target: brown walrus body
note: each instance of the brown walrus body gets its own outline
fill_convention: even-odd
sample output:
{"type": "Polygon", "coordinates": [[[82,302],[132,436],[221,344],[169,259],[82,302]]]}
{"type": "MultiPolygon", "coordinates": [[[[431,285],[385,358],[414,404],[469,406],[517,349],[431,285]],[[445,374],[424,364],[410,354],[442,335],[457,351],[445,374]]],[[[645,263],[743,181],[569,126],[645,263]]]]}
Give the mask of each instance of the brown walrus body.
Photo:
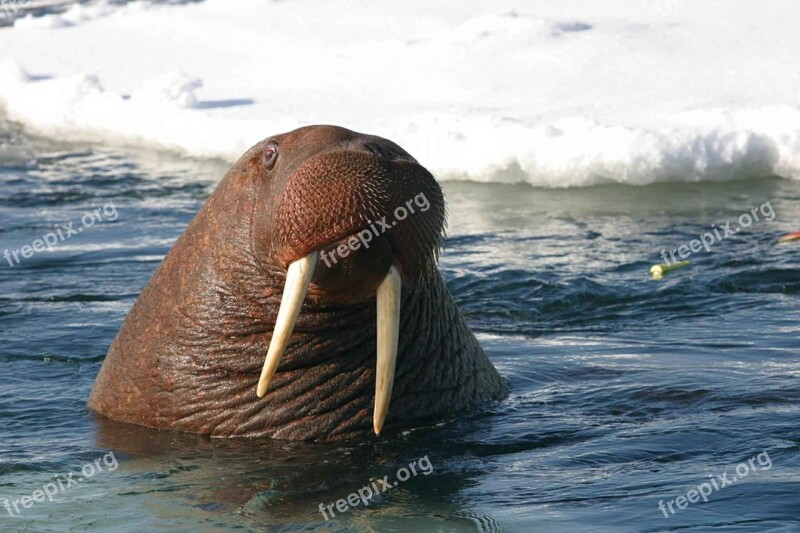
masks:
{"type": "Polygon", "coordinates": [[[391,141],[330,126],[312,126],[266,139],[249,150],[231,169],[167,255],[128,314],[98,374],[88,404],[91,409],[113,419],[145,426],[225,436],[265,436],[288,439],[336,439],[367,432],[372,427],[376,380],[376,291],[394,271],[402,282],[396,361],[388,424],[445,415],[485,401],[502,398],[507,389],[454,304],[435,265],[444,224],[444,203],[438,183],[409,155],[391,141]],[[272,338],[291,264],[318,259],[293,330],[265,397],[256,396],[256,385],[272,338]]]}

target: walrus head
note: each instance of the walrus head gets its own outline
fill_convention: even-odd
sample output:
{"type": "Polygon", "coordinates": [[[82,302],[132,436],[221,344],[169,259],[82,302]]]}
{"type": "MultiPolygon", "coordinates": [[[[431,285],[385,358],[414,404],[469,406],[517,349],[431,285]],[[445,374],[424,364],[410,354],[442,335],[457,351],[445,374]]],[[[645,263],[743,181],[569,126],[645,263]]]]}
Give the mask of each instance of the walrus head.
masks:
{"type": "Polygon", "coordinates": [[[436,267],[445,221],[445,207],[441,189],[431,174],[394,142],[332,126],[311,126],[265,139],[246,152],[224,177],[142,291],[112,343],[89,398],[89,408],[111,418],[141,425],[226,436],[269,436],[277,438],[326,440],[352,436],[371,429],[379,435],[392,403],[391,424],[445,415],[505,395],[505,384],[487,358],[453,302],[436,267]]]}

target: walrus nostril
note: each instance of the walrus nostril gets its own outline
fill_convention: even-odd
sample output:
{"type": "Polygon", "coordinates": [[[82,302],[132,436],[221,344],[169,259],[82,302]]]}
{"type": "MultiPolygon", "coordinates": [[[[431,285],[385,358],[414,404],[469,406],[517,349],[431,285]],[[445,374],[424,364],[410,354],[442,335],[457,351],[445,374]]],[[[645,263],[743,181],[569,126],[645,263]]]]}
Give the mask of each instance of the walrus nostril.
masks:
{"type": "Polygon", "coordinates": [[[374,142],[368,142],[364,144],[364,148],[371,153],[380,157],[390,160],[395,160],[403,158],[402,155],[394,151],[390,147],[374,142]]]}

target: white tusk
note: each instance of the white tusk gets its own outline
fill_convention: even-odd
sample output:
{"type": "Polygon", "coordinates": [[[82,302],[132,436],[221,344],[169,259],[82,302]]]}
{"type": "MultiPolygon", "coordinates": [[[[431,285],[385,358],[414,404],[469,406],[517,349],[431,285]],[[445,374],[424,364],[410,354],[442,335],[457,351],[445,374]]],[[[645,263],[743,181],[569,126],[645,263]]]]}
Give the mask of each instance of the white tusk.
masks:
{"type": "Polygon", "coordinates": [[[397,269],[392,265],[386,277],[377,290],[377,353],[376,376],[376,388],[373,421],[374,434],[379,435],[386,419],[392,392],[398,348],[400,317],[401,278],[397,269]]]}
{"type": "Polygon", "coordinates": [[[268,351],[257,387],[257,396],[260,398],[264,396],[268,388],[283,355],[296,322],[317,263],[318,251],[314,252],[290,264],[288,269],[285,287],[268,351]]]}

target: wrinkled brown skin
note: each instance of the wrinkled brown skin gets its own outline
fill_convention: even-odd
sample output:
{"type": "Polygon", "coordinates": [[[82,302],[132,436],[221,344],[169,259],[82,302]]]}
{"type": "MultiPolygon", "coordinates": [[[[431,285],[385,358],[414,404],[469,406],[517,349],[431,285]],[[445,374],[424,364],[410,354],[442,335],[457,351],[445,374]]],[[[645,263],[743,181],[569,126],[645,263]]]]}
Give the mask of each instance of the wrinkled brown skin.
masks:
{"type": "Polygon", "coordinates": [[[332,440],[371,433],[376,361],[376,289],[394,260],[402,275],[401,329],[394,387],[385,434],[414,420],[440,417],[506,395],[506,386],[468,328],[435,266],[446,214],[441,190],[431,174],[392,141],[331,126],[311,126],[266,139],[247,151],[223,179],[171,250],[141,293],[113,341],[87,402],[91,410],[116,420],[145,426],[221,436],[252,436],[300,440],[332,440]],[[423,193],[431,205],[425,213],[415,205],[415,213],[329,269],[320,261],[287,349],[266,397],[257,399],[256,386],[274,326],[289,264],[315,250],[329,250],[382,217],[392,222],[395,209],[423,193]],[[279,154],[273,168],[265,163],[264,148],[276,142],[279,154]]]}

